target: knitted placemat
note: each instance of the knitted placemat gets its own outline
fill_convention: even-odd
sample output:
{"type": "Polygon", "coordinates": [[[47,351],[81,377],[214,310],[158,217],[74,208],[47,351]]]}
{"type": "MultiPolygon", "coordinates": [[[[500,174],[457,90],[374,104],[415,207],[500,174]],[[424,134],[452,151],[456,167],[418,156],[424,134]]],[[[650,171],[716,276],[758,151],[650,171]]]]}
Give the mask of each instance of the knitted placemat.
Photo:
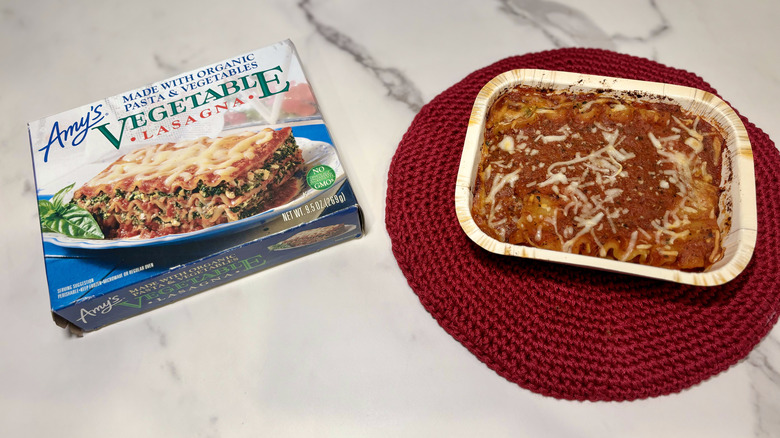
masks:
{"type": "Polygon", "coordinates": [[[508,58],[472,73],[423,107],[401,140],[390,167],[387,192],[386,223],[397,262],[419,300],[443,328],[496,373],[526,389],[555,398],[582,400],[629,400],[669,394],[683,390],[721,372],[745,357],[776,323],[780,306],[780,184],[777,171],[780,167],[780,154],[766,134],[743,117],[754,152],[758,203],[758,241],[753,260],[742,274],[724,286],[696,287],[489,253],[472,242],[459,226],[454,209],[455,181],[471,108],[480,88],[495,76],[510,69],[533,68],[602,75],[670,83],[699,88],[717,94],[711,86],[696,75],[641,58],[595,49],[559,49],[508,58]]]}

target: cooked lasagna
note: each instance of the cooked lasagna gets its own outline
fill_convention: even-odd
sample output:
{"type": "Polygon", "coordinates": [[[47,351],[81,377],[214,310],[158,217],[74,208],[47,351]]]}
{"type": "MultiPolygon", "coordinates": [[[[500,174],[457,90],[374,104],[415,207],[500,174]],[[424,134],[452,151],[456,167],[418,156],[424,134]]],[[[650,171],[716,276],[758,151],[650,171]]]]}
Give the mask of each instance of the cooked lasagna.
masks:
{"type": "Polygon", "coordinates": [[[472,215],[480,230],[501,242],[682,270],[704,270],[723,257],[722,237],[728,230],[728,221],[719,220],[722,156],[726,139],[716,124],[686,111],[671,100],[628,93],[621,94],[546,90],[518,86],[505,91],[489,108],[478,170],[473,191],[472,215]]]}
{"type": "Polygon", "coordinates": [[[269,129],[215,138],[204,137],[172,143],[158,144],[137,149],[119,158],[74,193],[73,201],[94,216],[107,238],[151,238],[169,234],[189,232],[248,217],[289,201],[301,188],[296,174],[302,169],[303,157],[289,127],[276,131],[269,129]]]}

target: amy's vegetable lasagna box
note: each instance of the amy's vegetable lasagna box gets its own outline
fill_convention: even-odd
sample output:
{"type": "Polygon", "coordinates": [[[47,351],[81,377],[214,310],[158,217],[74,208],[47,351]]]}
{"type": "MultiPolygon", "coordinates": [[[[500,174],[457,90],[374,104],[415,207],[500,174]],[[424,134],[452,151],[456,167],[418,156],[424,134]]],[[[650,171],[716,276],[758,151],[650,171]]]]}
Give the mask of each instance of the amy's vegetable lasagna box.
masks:
{"type": "Polygon", "coordinates": [[[357,202],[292,42],[285,41],[28,124],[52,313],[57,323],[78,333],[87,332],[301,256],[362,235],[362,219],[357,202]]]}

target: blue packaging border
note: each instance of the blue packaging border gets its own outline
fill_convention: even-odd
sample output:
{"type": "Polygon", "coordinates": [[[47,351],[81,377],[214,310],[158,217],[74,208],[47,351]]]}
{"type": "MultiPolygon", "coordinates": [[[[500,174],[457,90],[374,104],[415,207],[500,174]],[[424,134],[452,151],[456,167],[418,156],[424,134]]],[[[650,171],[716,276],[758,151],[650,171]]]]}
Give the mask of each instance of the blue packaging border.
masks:
{"type": "Polygon", "coordinates": [[[336,244],[363,237],[363,217],[359,207],[356,203],[317,219],[200,259],[130,285],[73,304],[58,310],[52,310],[54,320],[59,325],[79,335],[83,334],[181,300],[221,285],[321,250],[336,244]],[[269,248],[274,245],[302,231],[335,224],[342,224],[355,227],[349,232],[309,246],[276,251],[269,248]]]}

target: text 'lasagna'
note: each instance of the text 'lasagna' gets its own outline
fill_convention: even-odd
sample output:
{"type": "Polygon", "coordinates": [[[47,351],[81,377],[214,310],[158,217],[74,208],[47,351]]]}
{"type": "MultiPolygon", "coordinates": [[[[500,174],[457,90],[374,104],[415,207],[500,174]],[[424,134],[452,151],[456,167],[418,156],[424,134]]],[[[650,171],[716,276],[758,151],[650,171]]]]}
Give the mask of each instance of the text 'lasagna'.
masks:
{"type": "Polygon", "coordinates": [[[147,238],[193,231],[251,216],[289,201],[299,192],[300,184],[295,175],[302,167],[302,156],[289,127],[276,131],[269,129],[216,138],[201,137],[197,139],[149,146],[135,150],[121,157],[75,192],[73,201],[93,214],[107,238],[125,238],[137,236],[147,238]]]}
{"type": "Polygon", "coordinates": [[[545,90],[517,86],[499,97],[489,109],[481,158],[473,192],[472,216],[481,230],[501,242],[683,270],[704,270],[723,257],[722,237],[728,232],[718,225],[721,188],[721,155],[726,141],[716,125],[684,111],[678,104],[623,95],[545,90]]]}

